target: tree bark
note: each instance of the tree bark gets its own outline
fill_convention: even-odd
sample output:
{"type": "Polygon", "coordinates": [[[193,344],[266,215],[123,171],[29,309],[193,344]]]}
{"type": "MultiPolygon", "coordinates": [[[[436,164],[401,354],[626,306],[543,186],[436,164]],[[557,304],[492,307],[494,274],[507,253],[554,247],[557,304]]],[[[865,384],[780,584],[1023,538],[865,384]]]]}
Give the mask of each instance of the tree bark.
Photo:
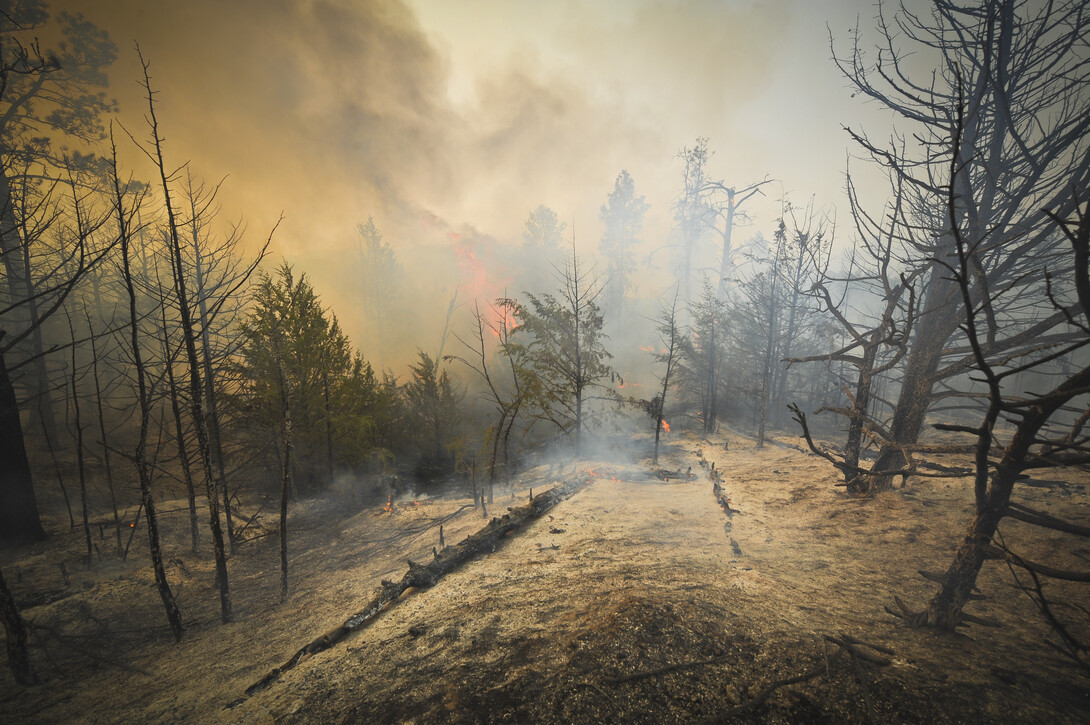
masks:
{"type": "Polygon", "coordinates": [[[0,609],[6,634],[8,663],[16,682],[22,685],[31,685],[37,682],[36,678],[30,663],[26,626],[18,610],[14,599],[0,570],[0,609]]]}
{"type": "Polygon", "coordinates": [[[220,594],[221,619],[225,624],[231,620],[232,610],[225,548],[219,514],[218,493],[202,400],[201,376],[185,276],[177,222],[171,199],[170,187],[162,151],[162,140],[159,135],[154,100],[147,63],[141,56],[149,110],[148,118],[154,146],[154,157],[159,173],[168,220],[168,227],[177,300],[189,372],[192,415],[196,427],[198,446],[205,480],[210,526],[213,542],[217,586],[220,594]]]}
{"type": "MultiPolygon", "coordinates": [[[[31,543],[46,538],[46,534],[42,526],[38,509],[30,466],[24,444],[23,430],[15,394],[4,358],[3,349],[0,347],[0,461],[4,461],[0,468],[0,542],[6,545],[31,543]]],[[[0,343],[3,342],[4,332],[0,330],[0,343]]]]}

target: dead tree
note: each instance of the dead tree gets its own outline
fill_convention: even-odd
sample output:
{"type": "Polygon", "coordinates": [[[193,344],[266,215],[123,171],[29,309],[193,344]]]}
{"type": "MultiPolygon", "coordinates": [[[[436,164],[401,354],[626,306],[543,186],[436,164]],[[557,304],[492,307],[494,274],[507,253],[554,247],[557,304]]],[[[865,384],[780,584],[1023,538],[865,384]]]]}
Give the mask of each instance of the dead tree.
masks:
{"type": "MultiPolygon", "coordinates": [[[[1083,39],[1090,33],[1090,16],[1080,0],[1064,0],[1039,7],[1013,0],[990,0],[968,7],[948,0],[935,0],[929,12],[913,13],[903,8],[892,13],[880,3],[878,18],[881,46],[873,63],[862,51],[858,34],[849,55],[834,58],[855,90],[903,118],[912,128],[888,145],[850,129],[853,140],[904,187],[906,212],[902,218],[889,220],[899,241],[898,262],[906,269],[921,270],[915,332],[904,359],[900,389],[878,459],[872,467],[873,489],[889,487],[895,471],[902,469],[940,395],[963,396],[963,391],[943,391],[942,384],[976,366],[975,356],[961,329],[963,317],[961,290],[946,268],[957,258],[955,232],[946,208],[947,149],[958,97],[957,82],[964,81],[966,100],[961,138],[962,167],[958,176],[956,225],[968,249],[974,249],[971,303],[981,305],[981,346],[986,356],[1021,355],[1043,341],[1027,327],[1009,321],[1031,319],[1024,301],[1040,299],[1032,294],[1036,270],[1046,266],[1055,270],[1060,248],[1042,210],[1047,208],[1066,220],[1077,208],[1069,188],[1085,188],[1090,179],[1090,77],[1085,73],[1086,55],[1083,39]],[[935,60],[934,70],[918,78],[906,59],[915,54],[935,60]]],[[[1071,310],[1054,310],[1042,326],[1052,331],[1071,310]]],[[[970,411],[988,407],[985,399],[970,401],[970,411]]]]}
{"type": "Polygon", "coordinates": [[[963,329],[975,360],[974,368],[988,388],[986,412],[977,427],[958,424],[939,425],[941,429],[971,434],[975,439],[975,516],[937,592],[923,612],[913,613],[902,605],[900,614],[914,624],[951,629],[964,623],[981,621],[964,611],[983,561],[996,557],[1028,572],[1036,584],[1037,602],[1062,642],[1058,649],[1086,667],[1090,643],[1078,640],[1050,610],[1038,577],[1090,583],[1090,571],[1070,571],[1030,562],[995,541],[1001,519],[1010,517],[1039,527],[1090,539],[1090,527],[1073,524],[1011,502],[1014,487],[1028,471],[1051,468],[1075,468],[1085,470],[1090,464],[1090,438],[1083,429],[1090,392],[1090,360],[1078,361],[1074,354],[1090,346],[1090,203],[1085,186],[1072,186],[1072,200],[1063,207],[1075,209],[1067,218],[1046,210],[1070,248],[1059,262],[1062,269],[1073,272],[1073,285],[1046,270],[1046,288],[1039,291],[1057,312],[1065,312],[1064,320],[1057,325],[1065,340],[1042,345],[1025,354],[997,360],[988,355],[988,309],[1004,291],[980,299],[973,294],[978,285],[979,264],[973,259],[990,240],[988,236],[974,240],[961,233],[959,176],[965,173],[964,136],[965,120],[961,104],[955,121],[948,204],[958,259],[950,264],[949,275],[960,291],[964,314],[963,329]],[[1047,383],[1046,392],[1023,394],[1010,390],[1015,377],[1028,371],[1038,372],[1047,383]],[[1060,360],[1067,362],[1067,370],[1050,371],[1048,366],[1060,360]]]}
{"type": "Polygon", "coordinates": [[[196,495],[191,461],[186,438],[186,432],[182,414],[181,394],[174,370],[179,346],[172,345],[167,318],[168,294],[159,279],[159,271],[156,265],[157,296],[160,301],[160,317],[164,366],[168,389],[167,394],[170,403],[171,417],[174,423],[174,433],[178,458],[186,490],[190,524],[191,551],[196,554],[199,548],[199,531],[196,507],[196,495]]]}
{"type": "MultiPolygon", "coordinates": [[[[157,514],[151,490],[152,470],[147,451],[150,416],[152,402],[140,342],[140,318],[137,307],[137,297],[130,265],[129,247],[131,234],[132,209],[127,209],[119,178],[116,159],[116,152],[111,133],[111,164],[114,198],[114,209],[117,219],[122,261],[122,272],[128,297],[129,317],[129,339],[135,376],[137,380],[138,403],[140,424],[137,443],[133,458],[137,469],[143,509],[146,515],[149,544],[156,585],[176,642],[180,640],[184,631],[181,615],[166,577],[160,543],[157,514]]],[[[141,201],[137,199],[134,203],[137,207],[141,201]]]]}
{"type": "Polygon", "coordinates": [[[189,377],[190,407],[196,430],[198,451],[205,482],[214,555],[222,621],[226,623],[231,620],[232,610],[226,555],[220,518],[216,475],[213,466],[211,448],[204,411],[200,364],[196,348],[196,337],[187,285],[179,227],[172,201],[170,179],[164,159],[149,71],[149,64],[137,49],[143,71],[143,82],[149,109],[148,122],[151,135],[151,151],[141,146],[158,170],[166,213],[176,297],[189,377]]]}
{"type": "Polygon", "coordinates": [[[30,660],[26,625],[19,612],[13,596],[5,581],[2,571],[0,571],[0,616],[2,616],[7,644],[7,660],[16,682],[22,685],[31,685],[36,683],[37,679],[31,666],[30,660]]]}
{"type": "Polygon", "coordinates": [[[655,423],[653,463],[657,465],[661,433],[664,426],[665,405],[673,377],[682,355],[684,334],[677,324],[677,305],[680,288],[676,288],[669,311],[663,309],[658,328],[660,342],[665,346],[662,351],[654,353],[656,362],[665,365],[661,379],[662,387],[657,399],[652,401],[655,423]]]}
{"type": "MultiPolygon", "coordinates": [[[[856,369],[854,383],[849,390],[847,379],[841,383],[851,407],[825,404],[816,413],[831,412],[845,417],[848,422],[846,440],[841,455],[834,455],[834,462],[843,474],[849,493],[867,495],[873,480],[859,464],[864,441],[881,443],[888,435],[881,418],[871,413],[875,384],[878,378],[896,368],[906,354],[913,327],[916,303],[914,282],[919,275],[918,269],[910,277],[892,270],[895,235],[870,218],[863,209],[853,209],[857,235],[857,242],[850,255],[846,271],[841,275],[829,273],[828,265],[816,260],[817,278],[806,294],[816,299],[820,310],[833,318],[850,340],[830,353],[801,357],[784,357],[788,365],[836,361],[846,363],[856,369]],[[882,312],[876,317],[858,319],[850,315],[848,301],[853,291],[875,301],[862,307],[878,307],[882,312]],[[834,300],[834,288],[839,292],[834,300]]],[[[889,210],[891,218],[898,218],[902,212],[903,195],[899,187],[889,210]]],[[[849,198],[855,200],[854,191],[850,191],[849,198]]],[[[849,190],[853,182],[848,178],[849,190]]]]}
{"type": "Polygon", "coordinates": [[[501,449],[505,478],[510,481],[510,437],[526,397],[526,391],[511,353],[511,330],[514,323],[514,307],[510,300],[501,299],[489,305],[489,314],[482,313],[478,302],[474,303],[474,326],[472,339],[466,341],[455,332],[455,336],[471,356],[449,355],[444,359],[460,362],[477,375],[485,385],[486,392],[495,412],[495,418],[488,430],[486,440],[489,457],[489,484],[488,501],[492,504],[494,483],[496,479],[501,449]],[[506,361],[506,371],[502,375],[510,374],[510,382],[507,386],[489,365],[489,352],[487,342],[486,331],[497,340],[496,349],[506,361]]]}

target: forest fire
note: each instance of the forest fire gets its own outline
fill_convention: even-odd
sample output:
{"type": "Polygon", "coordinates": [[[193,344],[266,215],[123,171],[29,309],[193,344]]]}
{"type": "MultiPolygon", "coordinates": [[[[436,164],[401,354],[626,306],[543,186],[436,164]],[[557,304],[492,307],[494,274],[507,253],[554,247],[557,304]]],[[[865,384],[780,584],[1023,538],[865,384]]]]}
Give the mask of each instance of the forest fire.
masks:
{"type": "Polygon", "coordinates": [[[8,667],[0,667],[0,722],[760,722],[1090,722],[1090,595],[1090,409],[1090,162],[1087,0],[938,2],[934,13],[891,2],[868,30],[848,2],[765,9],[758,3],[645,3],[620,15],[606,46],[568,26],[599,28],[605,16],[588,1],[565,3],[563,22],[526,23],[521,5],[486,20],[421,1],[389,14],[349,1],[326,13],[269,3],[267,23],[211,2],[188,14],[165,2],[136,19],[110,3],[90,3],[73,22],[74,0],[32,0],[0,13],[0,287],[0,605],[8,667]],[[714,102],[800,76],[814,81],[819,114],[783,114],[775,135],[745,123],[743,104],[714,102]],[[686,141],[694,113],[753,153],[723,155],[707,137],[686,141]],[[214,78],[220,92],[210,106],[192,78],[214,78]],[[850,158],[860,184],[841,184],[839,159],[850,158]],[[197,169],[234,180],[223,196],[197,169]],[[275,113],[285,87],[301,113],[275,113]],[[348,81],[328,83],[327,68],[352,68],[348,81]],[[634,68],[623,64],[629,47],[647,51],[634,68]],[[147,54],[112,42],[140,36],[147,54]],[[113,119],[134,131],[108,140],[113,119]]]}

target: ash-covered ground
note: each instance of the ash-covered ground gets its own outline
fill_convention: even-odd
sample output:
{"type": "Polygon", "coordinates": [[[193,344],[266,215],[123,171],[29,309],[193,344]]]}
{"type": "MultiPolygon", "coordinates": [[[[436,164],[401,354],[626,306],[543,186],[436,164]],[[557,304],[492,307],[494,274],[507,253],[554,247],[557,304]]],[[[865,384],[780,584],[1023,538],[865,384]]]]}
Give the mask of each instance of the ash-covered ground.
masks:
{"type": "MultiPolygon", "coordinates": [[[[273,514],[261,517],[230,562],[237,621],[220,625],[210,562],[188,555],[184,527],[169,530],[167,561],[189,631],[179,645],[170,638],[143,553],[90,571],[72,567],[78,534],[3,554],[17,598],[26,600],[54,588],[65,598],[23,610],[33,629],[33,655],[44,683],[17,689],[6,670],[0,681],[0,713],[7,722],[647,722],[1085,722],[1090,716],[1090,681],[1046,645],[1047,626],[1001,562],[986,563],[971,612],[1000,621],[999,629],[972,626],[955,635],[908,629],[883,609],[897,597],[920,608],[937,587],[916,572],[944,570],[972,515],[971,483],[966,479],[919,479],[870,501],[846,498],[827,462],[797,449],[789,438],[759,450],[743,436],[725,435],[710,440],[672,435],[661,463],[594,461],[537,467],[520,476],[512,490],[499,489],[487,517],[499,515],[562,480],[584,480],[578,492],[429,589],[410,590],[358,634],[300,663],[269,688],[247,698],[244,690],[305,644],[341,623],[373,598],[381,580],[401,578],[408,558],[426,562],[439,544],[439,521],[450,546],[488,523],[468,498],[406,500],[353,513],[326,500],[298,507],[290,523],[292,587],[287,603],[278,603],[277,536],[273,514]],[[709,464],[715,462],[734,513],[728,517],[713,495],[709,464]],[[70,582],[66,588],[57,564],[67,556],[70,582]]],[[[1086,521],[1086,481],[1071,480],[1025,494],[1026,503],[1078,521],[1086,521]]],[[[1003,533],[1028,558],[1061,562],[1080,553],[1063,534],[1027,532],[1012,522],[1003,533]]]]}

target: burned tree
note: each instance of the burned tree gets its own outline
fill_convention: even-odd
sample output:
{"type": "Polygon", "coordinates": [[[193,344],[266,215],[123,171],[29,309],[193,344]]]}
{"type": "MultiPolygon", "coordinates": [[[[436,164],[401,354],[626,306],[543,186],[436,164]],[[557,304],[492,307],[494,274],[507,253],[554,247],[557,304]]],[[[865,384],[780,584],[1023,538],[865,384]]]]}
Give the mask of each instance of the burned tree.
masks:
{"type": "Polygon", "coordinates": [[[914,624],[948,629],[980,619],[963,611],[982,565],[987,559],[1000,559],[1027,572],[1034,582],[1031,594],[1062,643],[1056,648],[1086,668],[1090,643],[1079,640],[1053,611],[1041,585],[1040,577],[1090,583],[1090,572],[1066,570],[1028,561],[1014,552],[997,536],[1001,520],[1006,516],[1038,527],[1084,538],[1090,537],[1090,528],[1067,522],[1010,501],[1016,484],[1034,470],[1072,468],[1083,470],[1090,465],[1090,438],[1084,430],[1090,398],[1090,363],[1084,353],[1090,344],[1090,205],[1085,186],[1075,186],[1064,206],[1074,210],[1064,218],[1048,209],[1044,213],[1061,231],[1068,249],[1054,260],[1057,266],[1045,271],[1045,285],[1036,291],[1062,319],[1042,336],[1047,342],[999,359],[989,356],[989,311],[1009,290],[995,289],[986,296],[977,296],[979,265],[975,258],[992,239],[986,234],[974,239],[962,233],[960,176],[966,172],[963,106],[959,104],[954,126],[948,205],[957,258],[948,262],[949,277],[959,291],[964,312],[963,330],[975,361],[973,367],[987,388],[987,406],[978,425],[938,424],[944,430],[970,434],[975,440],[974,492],[976,512],[964,540],[941,581],[941,587],[923,612],[913,613],[899,602],[902,616],[914,624]],[[1023,393],[1017,384],[1018,376],[1033,372],[1045,392],[1023,393]]]}
{"type": "Polygon", "coordinates": [[[676,289],[669,310],[663,309],[659,319],[658,331],[660,341],[664,347],[654,353],[655,361],[664,366],[661,378],[662,386],[660,393],[650,402],[650,411],[655,421],[653,463],[657,465],[661,433],[664,427],[664,420],[666,401],[684,350],[684,332],[679,327],[677,319],[677,306],[679,289],[676,289]]]}
{"type": "Polygon", "coordinates": [[[510,481],[510,438],[529,389],[512,356],[511,339],[514,322],[514,309],[510,300],[499,300],[489,306],[490,314],[482,313],[478,303],[474,307],[474,327],[471,339],[458,338],[467,352],[466,356],[452,355],[446,359],[456,360],[475,373],[485,385],[487,395],[494,409],[495,417],[487,432],[486,441],[489,458],[489,503],[492,503],[492,489],[496,478],[501,448],[503,469],[506,479],[510,481]],[[500,364],[506,368],[501,377],[489,363],[489,351],[486,342],[486,330],[496,341],[497,350],[505,362],[500,364]],[[510,380],[505,382],[509,374],[510,380]]]}
{"type": "MultiPolygon", "coordinates": [[[[843,474],[849,493],[868,494],[873,480],[859,464],[864,443],[880,442],[888,437],[880,417],[871,411],[878,402],[875,388],[880,378],[898,366],[906,353],[912,331],[916,306],[914,281],[921,271],[916,271],[909,277],[892,269],[895,234],[876,223],[861,209],[853,208],[857,239],[847,261],[847,269],[840,275],[829,272],[828,263],[817,265],[817,277],[806,294],[816,300],[820,310],[832,317],[848,339],[845,343],[825,354],[798,357],[784,356],[788,365],[838,362],[847,364],[855,370],[854,379],[842,378],[839,382],[850,406],[827,403],[815,412],[831,412],[845,417],[849,421],[843,451],[838,455],[823,451],[843,474]],[[852,315],[849,300],[862,299],[870,302],[857,308],[881,310],[879,315],[852,315]]],[[[891,218],[900,218],[903,197],[899,189],[888,211],[891,218]]]]}
{"type": "Polygon", "coordinates": [[[1070,311],[1052,310],[1038,328],[1010,323],[1031,318],[1034,312],[1020,303],[1034,299],[1035,270],[1056,267],[1060,246],[1043,208],[1066,220],[1078,207],[1069,189],[1086,187],[1090,177],[1090,79],[1085,72],[1086,50],[1082,41],[1090,31],[1090,18],[1083,3],[1071,0],[1038,6],[1014,0],[990,0],[969,6],[936,0],[929,13],[890,12],[880,4],[878,20],[882,46],[872,65],[856,40],[849,57],[836,56],[836,63],[856,90],[911,124],[911,131],[887,146],[853,130],[849,134],[876,163],[888,169],[905,194],[904,215],[886,220],[899,242],[895,257],[905,270],[919,270],[917,324],[906,354],[900,389],[878,459],[871,469],[872,490],[889,486],[894,472],[911,467],[907,454],[917,442],[927,416],[939,399],[961,394],[943,386],[978,363],[960,326],[964,316],[961,290],[947,268],[957,256],[956,227],[971,255],[971,303],[981,305],[981,346],[986,357],[1020,355],[1041,342],[1040,335],[1054,328],[1070,311]],[[966,99],[960,136],[955,215],[946,214],[947,153],[958,102],[958,83],[963,83],[966,99]],[[916,51],[934,62],[934,70],[918,78],[905,59],[916,51]]]}
{"type": "Polygon", "coordinates": [[[218,502],[217,480],[213,466],[211,448],[204,411],[201,370],[196,347],[196,337],[187,285],[179,226],[172,201],[170,178],[165,164],[149,71],[149,65],[137,48],[143,70],[143,82],[149,109],[148,122],[151,135],[151,150],[141,147],[153,162],[158,170],[167,217],[171,263],[174,277],[174,285],[189,376],[189,400],[197,434],[198,451],[204,476],[216,568],[216,579],[220,597],[221,620],[225,623],[231,621],[232,611],[226,556],[218,502]]]}
{"type": "Polygon", "coordinates": [[[180,640],[184,631],[181,615],[166,577],[160,543],[157,512],[151,489],[152,477],[152,464],[147,453],[152,402],[152,392],[149,385],[140,343],[141,333],[136,291],[130,261],[130,242],[133,216],[142,199],[137,198],[127,207],[117,169],[116,158],[116,147],[113,148],[112,165],[114,211],[116,215],[121,252],[122,273],[128,300],[129,318],[128,322],[130,347],[137,386],[137,398],[139,413],[139,432],[136,446],[132,459],[137,469],[143,511],[146,517],[149,545],[156,585],[175,639],[180,640]]]}

